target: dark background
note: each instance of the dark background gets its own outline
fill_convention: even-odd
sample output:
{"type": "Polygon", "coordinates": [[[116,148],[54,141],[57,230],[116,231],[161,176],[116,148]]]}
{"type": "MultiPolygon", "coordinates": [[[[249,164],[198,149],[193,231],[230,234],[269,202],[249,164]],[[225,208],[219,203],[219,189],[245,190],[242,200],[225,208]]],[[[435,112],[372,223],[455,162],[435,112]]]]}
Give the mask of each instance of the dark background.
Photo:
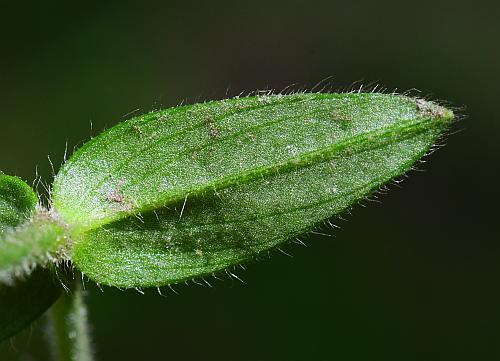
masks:
{"type": "MultiPolygon", "coordinates": [[[[215,281],[213,289],[198,286],[178,287],[179,295],[169,292],[165,299],[150,291],[143,295],[106,288],[103,293],[89,285],[89,306],[98,360],[500,360],[500,243],[498,239],[499,173],[499,151],[500,15],[498,7],[479,1],[464,3],[453,1],[347,1],[155,2],[93,1],[60,3],[38,2],[1,3],[0,22],[0,170],[33,181],[36,165],[46,181],[52,178],[47,154],[59,168],[67,140],[69,148],[124,119],[126,114],[139,108],[138,113],[186,102],[214,99],[258,89],[281,89],[294,83],[307,88],[332,75],[327,83],[335,88],[350,86],[354,81],[377,82],[391,90],[421,89],[422,94],[449,101],[469,117],[457,123],[444,148],[429,157],[424,172],[413,172],[401,189],[394,186],[381,205],[368,202],[338,223],[342,228],[331,232],[335,237],[310,236],[306,248],[293,245],[286,247],[293,259],[278,253],[269,259],[252,265],[237,274],[247,282],[215,281]]],[[[0,346],[0,360],[46,360],[41,326],[0,346]]]]}

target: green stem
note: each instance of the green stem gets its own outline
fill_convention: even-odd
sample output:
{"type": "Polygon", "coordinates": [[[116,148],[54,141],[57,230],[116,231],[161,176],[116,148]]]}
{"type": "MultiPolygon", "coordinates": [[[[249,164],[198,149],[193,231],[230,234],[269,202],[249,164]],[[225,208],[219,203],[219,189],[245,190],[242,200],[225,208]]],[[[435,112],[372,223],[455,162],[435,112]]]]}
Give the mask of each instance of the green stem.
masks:
{"type": "Polygon", "coordinates": [[[81,284],[75,281],[72,286],[71,293],[66,293],[57,301],[51,309],[49,316],[49,338],[51,346],[51,350],[54,361],[90,361],[94,360],[91,346],[87,316],[87,310],[84,301],[84,297],[81,284]]]}

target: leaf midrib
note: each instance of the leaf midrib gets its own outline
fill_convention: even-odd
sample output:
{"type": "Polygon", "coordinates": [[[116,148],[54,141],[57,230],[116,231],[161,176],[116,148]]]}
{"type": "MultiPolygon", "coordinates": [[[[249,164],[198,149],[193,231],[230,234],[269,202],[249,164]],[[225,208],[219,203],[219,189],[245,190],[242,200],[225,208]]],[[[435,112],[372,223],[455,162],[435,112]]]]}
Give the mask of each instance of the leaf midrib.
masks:
{"type": "Polygon", "coordinates": [[[391,142],[395,142],[428,130],[434,127],[438,127],[441,123],[445,122],[447,118],[437,118],[428,117],[424,118],[415,118],[402,122],[395,123],[388,127],[374,130],[357,135],[344,141],[335,143],[328,147],[318,150],[302,154],[300,157],[290,159],[272,166],[265,166],[249,170],[245,172],[230,175],[200,187],[194,187],[191,189],[182,189],[175,193],[171,194],[167,200],[159,200],[141,208],[136,209],[132,212],[126,212],[118,213],[111,217],[104,218],[94,222],[77,226],[73,228],[75,233],[84,233],[105,225],[119,221],[132,216],[147,212],[151,212],[157,209],[166,207],[184,200],[191,196],[197,196],[202,195],[215,189],[220,190],[234,185],[252,181],[274,173],[291,171],[305,167],[317,161],[323,161],[332,159],[344,150],[350,147],[358,146],[357,152],[362,150],[364,144],[372,144],[377,147],[381,147],[391,142]]]}

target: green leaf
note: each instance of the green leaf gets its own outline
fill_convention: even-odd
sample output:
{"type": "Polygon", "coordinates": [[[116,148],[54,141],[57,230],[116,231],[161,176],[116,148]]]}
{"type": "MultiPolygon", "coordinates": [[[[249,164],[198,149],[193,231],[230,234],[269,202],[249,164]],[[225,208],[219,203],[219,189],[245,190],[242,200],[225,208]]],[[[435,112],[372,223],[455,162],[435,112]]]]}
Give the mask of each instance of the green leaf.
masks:
{"type": "Polygon", "coordinates": [[[122,123],[89,142],[74,155],[56,177],[53,194],[55,210],[72,228],[74,264],[96,282],[119,287],[159,286],[209,274],[246,261],[308,231],[361,200],[384,184],[405,172],[429,150],[453,119],[452,112],[433,103],[398,95],[370,94],[297,94],[287,96],[269,95],[211,102],[153,112],[122,123]]]}
{"type": "MultiPolygon", "coordinates": [[[[42,314],[60,295],[60,286],[56,285],[50,270],[40,269],[35,269],[36,264],[35,259],[39,259],[41,253],[45,253],[45,248],[42,252],[43,244],[35,243],[43,238],[47,238],[47,225],[38,227],[38,223],[30,220],[35,213],[38,198],[28,185],[18,178],[0,174],[0,341],[13,335],[23,329],[42,314]]],[[[52,237],[48,237],[52,243],[52,237]]]]}
{"type": "Polygon", "coordinates": [[[61,293],[61,285],[53,279],[53,275],[50,270],[40,268],[35,271],[26,279],[18,282],[13,286],[0,285],[0,341],[8,338],[23,330],[46,311],[59,297],[61,293]]]}
{"type": "Polygon", "coordinates": [[[5,175],[0,172],[0,235],[7,229],[18,225],[30,218],[30,217],[35,210],[38,200],[37,196],[28,185],[19,178],[5,175]]]}

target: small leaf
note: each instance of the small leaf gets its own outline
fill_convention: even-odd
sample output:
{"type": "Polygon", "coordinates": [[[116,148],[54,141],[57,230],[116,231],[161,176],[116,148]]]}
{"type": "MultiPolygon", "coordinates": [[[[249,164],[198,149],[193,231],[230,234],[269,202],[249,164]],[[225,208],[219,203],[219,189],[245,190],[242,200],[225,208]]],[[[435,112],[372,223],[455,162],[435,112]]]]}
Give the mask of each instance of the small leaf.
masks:
{"type": "Polygon", "coordinates": [[[428,151],[454,118],[452,112],[430,102],[397,95],[371,94],[297,94],[288,96],[261,96],[212,102],[154,112],[122,123],[89,142],[69,160],[55,180],[53,200],[56,211],[72,228],[74,264],[96,282],[119,287],[159,286],[209,274],[246,261],[312,229],[329,218],[343,211],[407,170],[428,151]]]}
{"type": "Polygon", "coordinates": [[[9,228],[14,227],[29,219],[31,215],[35,210],[38,200],[37,196],[28,185],[19,178],[5,175],[0,172],[0,234],[9,228]]]}
{"type": "Polygon", "coordinates": [[[40,251],[40,246],[34,242],[39,240],[45,226],[40,229],[26,226],[35,212],[38,198],[28,185],[18,178],[0,174],[0,341],[13,335],[23,329],[42,314],[60,296],[60,287],[54,283],[52,275],[49,270],[38,269],[33,272],[36,264],[32,261],[40,251]]]}

